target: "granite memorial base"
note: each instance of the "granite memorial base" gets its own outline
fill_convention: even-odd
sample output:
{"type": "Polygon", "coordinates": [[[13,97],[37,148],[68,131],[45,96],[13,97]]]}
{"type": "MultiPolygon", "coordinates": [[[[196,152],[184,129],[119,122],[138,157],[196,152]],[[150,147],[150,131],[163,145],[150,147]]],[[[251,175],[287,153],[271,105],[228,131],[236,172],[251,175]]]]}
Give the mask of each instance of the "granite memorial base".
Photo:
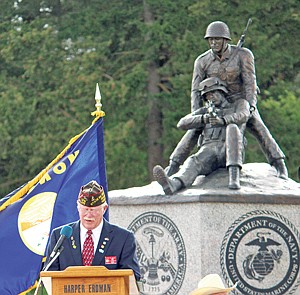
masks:
{"type": "Polygon", "coordinates": [[[300,251],[300,184],[290,179],[284,180],[276,177],[274,168],[264,163],[244,164],[241,176],[241,190],[228,190],[228,175],[226,169],[221,169],[206,177],[199,177],[191,188],[183,190],[171,196],[166,196],[158,183],[154,182],[148,185],[109,192],[110,208],[110,221],[134,231],[137,241],[137,253],[144,279],[144,290],[141,294],[153,295],[172,294],[187,295],[196,288],[200,279],[210,273],[220,274],[226,286],[238,285],[233,294],[252,295],[270,295],[291,294],[300,295],[300,251]]]}

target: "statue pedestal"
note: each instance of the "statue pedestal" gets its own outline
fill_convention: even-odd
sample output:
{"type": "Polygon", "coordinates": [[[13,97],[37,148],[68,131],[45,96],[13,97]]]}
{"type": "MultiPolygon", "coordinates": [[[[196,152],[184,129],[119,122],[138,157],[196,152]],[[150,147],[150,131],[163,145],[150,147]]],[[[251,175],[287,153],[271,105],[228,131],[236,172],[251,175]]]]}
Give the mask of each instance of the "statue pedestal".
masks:
{"type": "Polygon", "coordinates": [[[220,169],[206,177],[199,177],[191,188],[183,190],[172,196],[166,196],[158,183],[154,182],[148,185],[109,192],[110,212],[110,222],[129,228],[135,233],[138,245],[138,257],[145,281],[143,294],[175,294],[186,295],[196,288],[199,280],[210,272],[220,274],[226,286],[238,283],[236,294],[300,294],[300,214],[300,184],[290,179],[284,180],[276,177],[275,170],[266,163],[244,164],[241,176],[241,190],[228,190],[228,175],[226,169],[220,169]]]}

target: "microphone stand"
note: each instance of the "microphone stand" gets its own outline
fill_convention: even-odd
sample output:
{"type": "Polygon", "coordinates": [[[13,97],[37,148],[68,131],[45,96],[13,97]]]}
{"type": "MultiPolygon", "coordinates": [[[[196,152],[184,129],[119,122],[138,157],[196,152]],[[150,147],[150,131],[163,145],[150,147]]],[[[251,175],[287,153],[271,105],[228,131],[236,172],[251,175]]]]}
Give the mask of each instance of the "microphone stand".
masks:
{"type": "MultiPolygon", "coordinates": [[[[47,271],[53,263],[61,253],[64,249],[64,248],[62,245],[57,251],[53,258],[49,261],[49,263],[45,265],[45,267],[41,270],[43,271],[47,271]]],[[[35,295],[37,295],[41,286],[43,285],[41,278],[40,277],[34,294],[35,295]]]]}

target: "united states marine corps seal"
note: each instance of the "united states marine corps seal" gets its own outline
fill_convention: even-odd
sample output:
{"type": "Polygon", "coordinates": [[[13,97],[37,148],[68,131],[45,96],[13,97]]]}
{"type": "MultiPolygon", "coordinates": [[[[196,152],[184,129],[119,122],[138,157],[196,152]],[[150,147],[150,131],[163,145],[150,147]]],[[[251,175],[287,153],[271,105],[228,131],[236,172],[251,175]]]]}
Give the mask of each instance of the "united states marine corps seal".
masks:
{"type": "Polygon", "coordinates": [[[173,295],[177,294],[183,282],[186,270],[186,251],[183,239],[176,225],[167,216],[157,212],[147,212],[137,217],[129,226],[128,229],[134,232],[137,242],[137,254],[144,282],[144,289],[140,294],[149,295],[173,295]]]}
{"type": "Polygon", "coordinates": [[[223,240],[221,252],[221,261],[222,271],[227,283],[237,283],[237,294],[250,295],[283,295],[300,294],[300,283],[299,268],[300,259],[299,246],[300,236],[298,231],[288,219],[277,213],[269,211],[257,210],[248,213],[242,216],[232,224],[226,233],[223,240]]]}

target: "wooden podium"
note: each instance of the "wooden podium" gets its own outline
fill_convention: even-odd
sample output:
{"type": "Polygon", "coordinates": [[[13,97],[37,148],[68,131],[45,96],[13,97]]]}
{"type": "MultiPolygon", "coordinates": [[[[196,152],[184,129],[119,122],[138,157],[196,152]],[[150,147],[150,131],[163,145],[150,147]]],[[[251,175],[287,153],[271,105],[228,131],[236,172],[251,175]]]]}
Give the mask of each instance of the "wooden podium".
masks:
{"type": "Polygon", "coordinates": [[[42,271],[40,274],[41,279],[49,295],[78,294],[82,294],[97,295],[101,294],[122,295],[136,295],[140,294],[138,290],[135,278],[132,270],[130,269],[109,270],[103,266],[71,266],[62,271],[42,271]]]}

